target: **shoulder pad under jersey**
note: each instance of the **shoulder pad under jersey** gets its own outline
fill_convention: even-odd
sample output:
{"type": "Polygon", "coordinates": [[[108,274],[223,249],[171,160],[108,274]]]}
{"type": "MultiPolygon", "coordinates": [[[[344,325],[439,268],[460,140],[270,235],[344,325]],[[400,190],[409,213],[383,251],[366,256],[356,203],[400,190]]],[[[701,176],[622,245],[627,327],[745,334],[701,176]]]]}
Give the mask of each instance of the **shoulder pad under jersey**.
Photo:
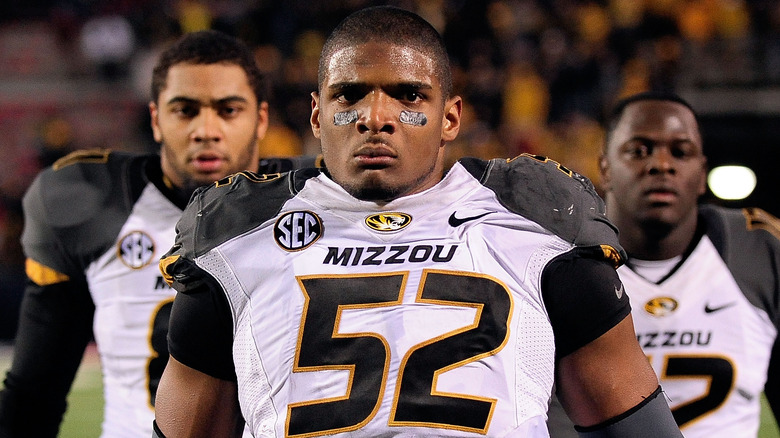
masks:
{"type": "Polygon", "coordinates": [[[237,173],[208,186],[197,189],[177,225],[177,236],[174,250],[190,257],[197,257],[231,238],[244,233],[276,216],[284,204],[301,190],[307,180],[320,174],[320,169],[308,168],[280,174],[259,174],[246,171],[237,173]]]}
{"type": "Polygon", "coordinates": [[[734,209],[705,204],[699,207],[699,217],[706,233],[722,257],[745,296],[753,305],[766,311],[776,326],[780,326],[780,290],[778,290],[780,270],[780,220],[771,214],[759,208],[734,209]]]}
{"type": "Polygon", "coordinates": [[[26,193],[23,200],[25,224],[22,240],[27,256],[63,272],[79,272],[112,244],[146,183],[145,166],[154,155],[137,155],[106,150],[81,150],[70,154],[40,172],[26,193]],[[54,254],[57,250],[68,254],[54,254]]]}
{"type": "Polygon", "coordinates": [[[606,255],[619,265],[627,256],[618,242],[617,229],[605,216],[605,204],[596,192],[591,182],[585,177],[548,158],[529,154],[523,154],[511,159],[495,159],[487,161],[467,157],[458,161],[485,186],[493,191],[501,204],[511,211],[533,221],[567,241],[580,247],[601,246],[606,252],[614,250],[613,254],[606,255]]]}

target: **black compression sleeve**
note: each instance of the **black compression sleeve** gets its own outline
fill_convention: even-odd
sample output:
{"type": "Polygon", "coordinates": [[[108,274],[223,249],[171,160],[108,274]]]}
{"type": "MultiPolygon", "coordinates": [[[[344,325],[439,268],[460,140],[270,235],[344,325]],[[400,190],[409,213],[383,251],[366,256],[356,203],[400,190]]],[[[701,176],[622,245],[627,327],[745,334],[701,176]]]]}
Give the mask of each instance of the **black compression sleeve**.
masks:
{"type": "Polygon", "coordinates": [[[205,279],[192,281],[196,286],[188,288],[188,290],[177,293],[171,312],[168,339],[170,355],[183,364],[214,377],[235,382],[236,378],[232,354],[233,329],[231,312],[226,297],[215,280],[204,273],[205,279]]]}
{"type": "Polygon", "coordinates": [[[630,303],[616,272],[611,263],[603,259],[595,258],[597,253],[574,250],[560,256],[548,264],[542,276],[542,294],[554,332],[556,347],[556,358],[560,359],[602,335],[621,321],[630,313],[630,303]]]}
{"type": "Polygon", "coordinates": [[[633,408],[622,414],[601,424],[586,428],[575,426],[581,438],[615,438],[620,437],[643,438],[682,438],[683,436],[677,425],[659,386],[652,394],[633,408]]]}
{"type": "Polygon", "coordinates": [[[74,281],[70,281],[42,287],[29,282],[25,291],[21,307],[19,327],[15,341],[13,362],[6,376],[3,389],[0,393],[0,431],[11,437],[56,437],[66,406],[66,399],[87,345],[92,337],[92,322],[94,307],[85,284],[74,281]]]}
{"type": "Polygon", "coordinates": [[[154,419],[153,424],[153,430],[151,438],[166,438],[164,434],[160,430],[155,420],[154,419]]]}

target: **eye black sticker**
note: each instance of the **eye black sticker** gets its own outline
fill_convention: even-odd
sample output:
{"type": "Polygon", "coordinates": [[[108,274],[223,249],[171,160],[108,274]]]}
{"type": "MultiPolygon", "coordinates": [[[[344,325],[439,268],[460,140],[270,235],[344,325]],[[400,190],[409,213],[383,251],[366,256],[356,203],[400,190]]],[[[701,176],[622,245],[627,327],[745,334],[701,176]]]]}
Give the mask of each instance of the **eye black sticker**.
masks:
{"type": "Polygon", "coordinates": [[[404,110],[400,114],[399,119],[401,123],[403,123],[418,126],[423,126],[427,124],[427,118],[425,114],[421,112],[417,112],[404,110]]]}
{"type": "Polygon", "coordinates": [[[334,119],[333,123],[337,126],[341,126],[351,124],[357,121],[359,119],[357,110],[353,110],[345,111],[334,114],[334,119]]]}

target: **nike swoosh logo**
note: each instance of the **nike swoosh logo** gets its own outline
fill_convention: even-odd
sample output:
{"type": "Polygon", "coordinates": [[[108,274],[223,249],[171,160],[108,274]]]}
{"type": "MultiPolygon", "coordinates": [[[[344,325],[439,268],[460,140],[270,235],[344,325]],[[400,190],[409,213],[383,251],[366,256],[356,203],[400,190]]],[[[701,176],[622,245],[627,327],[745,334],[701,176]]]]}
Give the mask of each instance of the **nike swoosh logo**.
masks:
{"type": "Polygon", "coordinates": [[[621,284],[619,290],[618,288],[613,286],[615,291],[615,293],[618,299],[621,299],[623,295],[624,291],[624,287],[622,283],[621,284]]]}
{"type": "Polygon", "coordinates": [[[483,217],[493,212],[486,212],[479,215],[462,218],[457,218],[454,211],[450,216],[448,220],[449,225],[453,227],[457,227],[469,221],[475,220],[483,217]]]}
{"type": "Polygon", "coordinates": [[[733,306],[736,305],[736,302],[732,302],[719,306],[714,307],[710,307],[709,303],[705,304],[704,312],[708,314],[720,311],[733,306]]]}

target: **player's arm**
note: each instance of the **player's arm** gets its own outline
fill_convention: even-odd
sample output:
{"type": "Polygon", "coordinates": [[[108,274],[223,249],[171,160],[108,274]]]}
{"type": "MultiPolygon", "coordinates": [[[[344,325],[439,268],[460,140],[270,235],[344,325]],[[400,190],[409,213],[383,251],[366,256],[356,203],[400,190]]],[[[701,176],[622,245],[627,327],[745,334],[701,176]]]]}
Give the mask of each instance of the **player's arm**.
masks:
{"type": "Polygon", "coordinates": [[[162,437],[170,438],[225,437],[241,437],[244,422],[239,410],[236,382],[216,378],[183,364],[171,356],[161,379],[156,398],[155,414],[157,427],[162,437]]]}
{"type": "Polygon", "coordinates": [[[657,378],[636,340],[626,294],[614,268],[604,260],[572,253],[553,261],[545,271],[543,279],[543,293],[556,337],[557,360],[556,385],[561,403],[582,437],[682,437],[660,389],[657,378]]]}
{"type": "Polygon", "coordinates": [[[636,344],[631,316],[629,314],[624,320],[597,339],[560,360],[557,373],[558,393],[562,404],[572,420],[581,436],[672,437],[682,437],[660,389],[658,382],[644,355],[636,344]]]}
{"type": "Polygon", "coordinates": [[[162,260],[160,265],[164,275],[179,292],[174,300],[169,323],[168,341],[170,358],[162,377],[156,395],[155,418],[158,435],[168,438],[223,437],[241,437],[244,421],[239,408],[236,378],[232,355],[233,334],[231,313],[227,299],[217,282],[188,259],[173,255],[162,260]]]}
{"type": "Polygon", "coordinates": [[[51,284],[38,284],[29,278],[20,310],[19,325],[15,341],[13,361],[4,381],[4,386],[0,394],[0,436],[17,437],[56,437],[66,408],[66,399],[86,347],[92,336],[92,320],[94,308],[85,283],[75,280],[62,281],[51,284]]]}

